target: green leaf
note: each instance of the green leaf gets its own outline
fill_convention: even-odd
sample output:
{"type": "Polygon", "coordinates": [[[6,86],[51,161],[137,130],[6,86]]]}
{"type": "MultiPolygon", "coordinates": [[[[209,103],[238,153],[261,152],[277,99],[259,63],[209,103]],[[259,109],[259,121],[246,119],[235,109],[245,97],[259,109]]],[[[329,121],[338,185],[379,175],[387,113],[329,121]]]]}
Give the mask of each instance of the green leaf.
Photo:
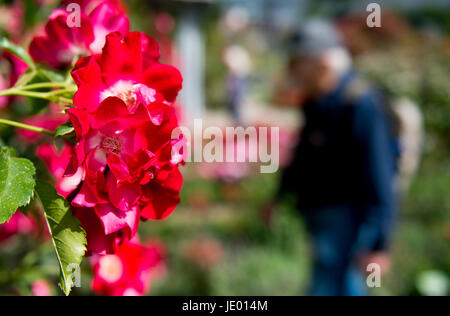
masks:
{"type": "Polygon", "coordinates": [[[53,186],[45,182],[38,181],[36,187],[37,196],[43,207],[45,216],[52,239],[58,262],[60,266],[61,274],[59,285],[65,294],[69,295],[74,282],[72,275],[74,266],[79,266],[85,253],[87,244],[85,231],[81,228],[78,220],[72,215],[69,204],[62,196],[58,195],[53,186]]]}
{"type": "Polygon", "coordinates": [[[36,69],[36,66],[33,60],[27,52],[21,47],[17,45],[16,45],[7,39],[7,38],[4,37],[0,39],[0,47],[10,52],[18,57],[26,63],[30,68],[35,69],[36,69]]]}
{"type": "Polygon", "coordinates": [[[17,158],[14,149],[7,147],[0,147],[0,224],[10,220],[12,216],[19,207],[29,204],[33,196],[35,184],[35,168],[32,162],[27,159],[21,158],[17,158]]]}
{"type": "Polygon", "coordinates": [[[67,122],[58,126],[55,131],[55,137],[61,137],[72,133],[73,131],[74,133],[74,128],[71,122],[67,122]]]}

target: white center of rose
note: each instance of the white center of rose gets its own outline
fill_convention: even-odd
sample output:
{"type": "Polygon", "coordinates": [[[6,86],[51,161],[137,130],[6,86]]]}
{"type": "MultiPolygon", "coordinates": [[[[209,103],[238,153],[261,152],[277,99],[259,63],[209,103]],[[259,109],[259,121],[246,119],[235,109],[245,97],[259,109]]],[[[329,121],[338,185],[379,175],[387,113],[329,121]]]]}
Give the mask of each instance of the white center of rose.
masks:
{"type": "Polygon", "coordinates": [[[120,98],[126,105],[130,112],[134,112],[136,108],[141,102],[147,105],[155,101],[156,91],[153,89],[146,86],[146,85],[137,83],[133,81],[119,80],[115,84],[104,90],[100,94],[100,101],[112,96],[120,98]]]}

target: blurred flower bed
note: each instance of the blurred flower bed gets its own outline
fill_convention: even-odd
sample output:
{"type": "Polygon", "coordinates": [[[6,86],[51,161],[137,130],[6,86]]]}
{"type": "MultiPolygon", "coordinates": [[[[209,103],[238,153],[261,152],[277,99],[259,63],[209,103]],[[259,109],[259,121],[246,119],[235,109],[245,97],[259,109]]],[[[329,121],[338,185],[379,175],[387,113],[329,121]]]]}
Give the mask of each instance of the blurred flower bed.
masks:
{"type": "Polygon", "coordinates": [[[186,183],[181,195],[182,204],[178,214],[151,229],[151,233],[160,237],[169,248],[168,275],[165,281],[153,284],[152,294],[177,295],[250,295],[298,295],[307,283],[309,252],[305,238],[304,229],[293,209],[286,204],[270,230],[263,224],[260,214],[261,207],[273,194],[276,189],[278,179],[277,175],[268,175],[246,178],[231,183],[221,180],[214,182],[200,178],[188,166],[185,171],[186,183]]]}

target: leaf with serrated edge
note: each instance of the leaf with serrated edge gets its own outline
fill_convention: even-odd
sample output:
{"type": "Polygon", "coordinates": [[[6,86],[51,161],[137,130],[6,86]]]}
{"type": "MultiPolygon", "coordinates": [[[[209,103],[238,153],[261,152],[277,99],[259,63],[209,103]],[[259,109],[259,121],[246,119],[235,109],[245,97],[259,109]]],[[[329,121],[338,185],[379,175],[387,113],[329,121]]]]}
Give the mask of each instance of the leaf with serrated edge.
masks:
{"type": "Polygon", "coordinates": [[[85,231],[81,228],[78,220],[72,215],[69,204],[62,196],[58,195],[52,185],[41,181],[37,181],[36,190],[37,196],[43,207],[45,216],[52,239],[53,244],[61,271],[61,276],[59,285],[65,294],[69,295],[73,284],[72,269],[74,265],[79,266],[85,253],[87,244],[85,231]]]}
{"type": "Polygon", "coordinates": [[[19,207],[29,204],[33,196],[35,184],[35,168],[32,162],[27,159],[21,158],[17,158],[13,149],[8,147],[0,147],[0,224],[10,220],[12,216],[19,207]]]}

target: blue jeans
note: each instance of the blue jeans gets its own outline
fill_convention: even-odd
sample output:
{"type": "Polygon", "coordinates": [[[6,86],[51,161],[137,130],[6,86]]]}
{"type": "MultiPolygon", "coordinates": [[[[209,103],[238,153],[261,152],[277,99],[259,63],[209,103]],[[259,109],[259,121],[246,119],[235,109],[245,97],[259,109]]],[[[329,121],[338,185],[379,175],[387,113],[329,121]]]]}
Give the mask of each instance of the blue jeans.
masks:
{"type": "Polygon", "coordinates": [[[312,238],[314,249],[314,260],[312,284],[308,294],[314,296],[362,296],[367,295],[367,290],[364,273],[360,268],[355,259],[359,246],[357,245],[362,225],[361,224],[360,215],[357,210],[349,206],[341,205],[305,211],[304,213],[305,221],[312,238]]]}

